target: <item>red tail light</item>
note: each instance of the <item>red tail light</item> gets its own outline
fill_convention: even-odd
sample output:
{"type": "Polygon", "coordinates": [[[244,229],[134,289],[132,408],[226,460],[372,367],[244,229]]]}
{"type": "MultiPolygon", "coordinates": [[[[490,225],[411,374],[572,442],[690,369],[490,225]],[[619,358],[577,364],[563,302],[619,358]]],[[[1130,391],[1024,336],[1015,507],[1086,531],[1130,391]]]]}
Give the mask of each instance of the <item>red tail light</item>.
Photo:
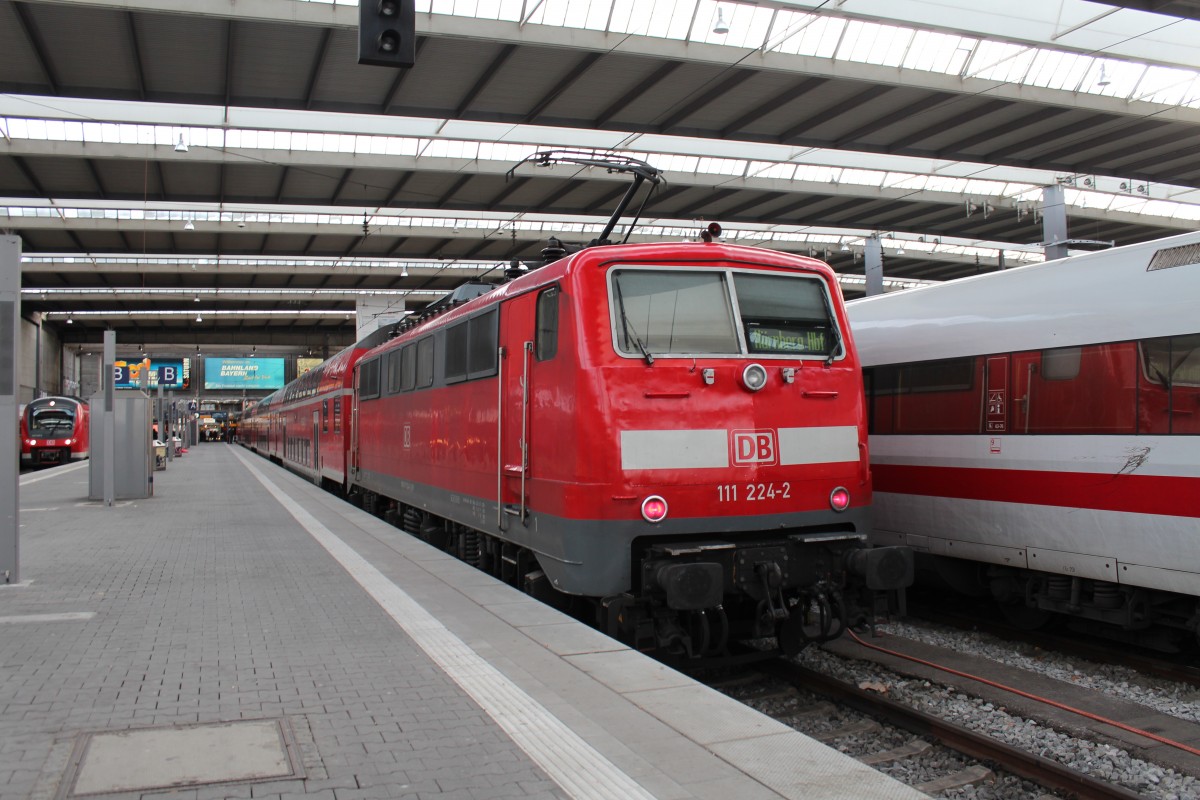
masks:
{"type": "Polygon", "coordinates": [[[643,502],[641,507],[642,515],[648,522],[657,523],[663,520],[667,515],[668,509],[667,502],[661,496],[648,496],[643,502]]]}
{"type": "Polygon", "coordinates": [[[844,511],[849,507],[851,498],[848,490],[843,487],[837,487],[830,493],[830,504],[833,509],[838,512],[844,511]]]}

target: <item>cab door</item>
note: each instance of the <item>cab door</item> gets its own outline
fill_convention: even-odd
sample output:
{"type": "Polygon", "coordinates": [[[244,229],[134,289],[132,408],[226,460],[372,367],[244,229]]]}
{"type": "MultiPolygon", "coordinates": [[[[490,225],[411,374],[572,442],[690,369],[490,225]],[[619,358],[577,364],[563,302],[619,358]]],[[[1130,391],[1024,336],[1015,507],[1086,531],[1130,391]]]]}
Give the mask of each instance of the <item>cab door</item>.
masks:
{"type": "Polygon", "coordinates": [[[527,515],[528,487],[530,468],[528,445],[532,420],[529,411],[530,387],[536,319],[536,294],[528,293],[505,302],[500,310],[499,353],[498,476],[498,490],[499,496],[497,526],[506,531],[514,521],[523,523],[527,515]]]}

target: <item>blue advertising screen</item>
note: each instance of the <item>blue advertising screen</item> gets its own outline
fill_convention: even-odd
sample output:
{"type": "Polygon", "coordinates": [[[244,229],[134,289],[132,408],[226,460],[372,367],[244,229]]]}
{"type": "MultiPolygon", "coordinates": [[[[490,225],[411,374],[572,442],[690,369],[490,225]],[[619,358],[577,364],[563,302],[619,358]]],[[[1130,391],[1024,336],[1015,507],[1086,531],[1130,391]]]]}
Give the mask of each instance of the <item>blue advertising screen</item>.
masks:
{"type": "Polygon", "coordinates": [[[205,358],[204,389],[226,389],[273,390],[284,387],[284,368],[285,360],[281,358],[205,358]]]}
{"type": "Polygon", "coordinates": [[[142,370],[148,370],[148,388],[154,388],[162,384],[164,389],[182,389],[188,387],[188,372],[187,359],[145,359],[119,359],[114,362],[115,380],[115,389],[141,388],[142,370]]]}

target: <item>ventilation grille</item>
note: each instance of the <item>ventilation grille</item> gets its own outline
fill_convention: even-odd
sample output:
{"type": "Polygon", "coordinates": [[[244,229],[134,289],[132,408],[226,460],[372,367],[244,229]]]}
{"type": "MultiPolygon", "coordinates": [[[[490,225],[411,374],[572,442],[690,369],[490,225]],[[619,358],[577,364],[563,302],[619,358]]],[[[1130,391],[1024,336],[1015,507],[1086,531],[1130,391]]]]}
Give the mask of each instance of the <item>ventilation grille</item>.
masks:
{"type": "Polygon", "coordinates": [[[1153,271],[1200,263],[1200,244],[1192,244],[1160,250],[1155,253],[1147,267],[1147,271],[1153,271]]]}

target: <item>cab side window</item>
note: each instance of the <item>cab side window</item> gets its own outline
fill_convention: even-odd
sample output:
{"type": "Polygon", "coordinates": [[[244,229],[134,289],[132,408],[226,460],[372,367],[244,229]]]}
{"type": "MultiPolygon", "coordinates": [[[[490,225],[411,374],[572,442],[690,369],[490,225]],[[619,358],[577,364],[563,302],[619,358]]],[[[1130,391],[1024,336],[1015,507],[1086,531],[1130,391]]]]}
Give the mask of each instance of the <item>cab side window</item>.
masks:
{"type": "Polygon", "coordinates": [[[545,361],[554,358],[557,352],[559,321],[559,298],[560,292],[558,287],[550,287],[542,292],[538,297],[536,310],[535,355],[538,361],[545,361]]]}

